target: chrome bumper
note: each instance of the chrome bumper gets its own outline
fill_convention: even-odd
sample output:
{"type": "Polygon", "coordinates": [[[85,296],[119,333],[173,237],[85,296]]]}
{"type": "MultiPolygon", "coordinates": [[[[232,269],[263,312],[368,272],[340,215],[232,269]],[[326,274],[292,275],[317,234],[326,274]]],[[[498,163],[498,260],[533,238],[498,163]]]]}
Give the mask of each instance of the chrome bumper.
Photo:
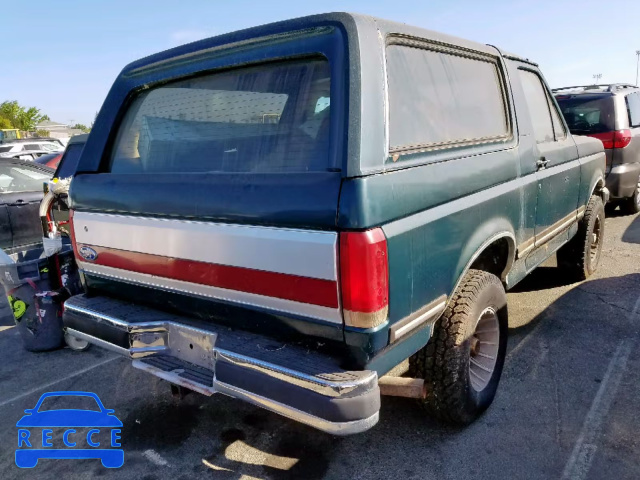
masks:
{"type": "Polygon", "coordinates": [[[220,393],[252,403],[297,421],[336,435],[347,435],[365,431],[377,423],[381,404],[376,372],[370,371],[345,371],[340,368],[336,359],[295,345],[278,343],[267,337],[200,322],[104,297],[89,298],[81,294],[65,301],[64,322],[68,333],[76,337],[133,359],[133,366],[173,383],[206,395],[220,393]]]}

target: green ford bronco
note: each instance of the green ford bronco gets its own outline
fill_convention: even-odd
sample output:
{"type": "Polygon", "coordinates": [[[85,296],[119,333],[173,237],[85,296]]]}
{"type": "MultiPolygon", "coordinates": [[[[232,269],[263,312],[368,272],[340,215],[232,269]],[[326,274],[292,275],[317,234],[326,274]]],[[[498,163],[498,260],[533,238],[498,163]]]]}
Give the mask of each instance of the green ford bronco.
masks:
{"type": "Polygon", "coordinates": [[[605,155],[599,139],[572,136],[536,64],[493,47],[414,27],[364,16],[339,13],[301,18],[235,32],[185,45],[137,61],[124,68],[110,91],[82,153],[70,190],[73,244],[86,292],[65,302],[64,322],[69,334],[131,358],[134,366],[182,388],[208,395],[221,392],[328,432],[344,435],[365,431],[378,422],[381,393],[417,397],[431,414],[446,421],[465,424],[477,418],[493,401],[505,359],[508,323],[505,292],[557,251],[559,267],[582,279],[596,270],[602,246],[607,189],[604,184],[605,155]]]}

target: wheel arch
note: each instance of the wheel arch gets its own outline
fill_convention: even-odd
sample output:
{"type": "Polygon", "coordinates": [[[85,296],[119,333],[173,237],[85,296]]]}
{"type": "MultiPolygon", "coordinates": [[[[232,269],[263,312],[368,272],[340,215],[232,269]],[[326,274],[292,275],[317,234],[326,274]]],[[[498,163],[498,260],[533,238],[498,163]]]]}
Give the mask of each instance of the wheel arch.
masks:
{"type": "Polygon", "coordinates": [[[585,200],[584,204],[588,203],[589,199],[595,194],[601,197],[604,203],[606,204],[608,199],[608,191],[606,190],[604,178],[600,172],[595,172],[590,184],[589,194],[585,200]]]}
{"type": "Polygon", "coordinates": [[[450,290],[449,299],[453,296],[465,275],[472,268],[480,266],[482,270],[486,270],[495,274],[504,282],[515,260],[516,252],[516,243],[514,230],[509,221],[504,219],[495,219],[480,226],[467,242],[463,249],[450,290]],[[489,257],[494,258],[497,251],[499,257],[494,269],[484,267],[483,263],[489,257]]]}

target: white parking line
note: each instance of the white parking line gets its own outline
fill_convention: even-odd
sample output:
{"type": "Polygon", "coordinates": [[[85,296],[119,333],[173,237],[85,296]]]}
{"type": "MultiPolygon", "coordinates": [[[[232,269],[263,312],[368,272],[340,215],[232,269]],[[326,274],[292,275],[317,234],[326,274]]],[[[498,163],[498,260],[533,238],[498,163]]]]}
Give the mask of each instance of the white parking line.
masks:
{"type": "MultiPolygon", "coordinates": [[[[611,360],[607,370],[586,417],[576,443],[563,472],[562,479],[573,480],[581,480],[586,478],[597,450],[597,438],[600,433],[602,423],[609,411],[612,402],[615,397],[627,364],[628,359],[633,348],[633,340],[623,340],[619,345],[611,360]]],[[[639,297],[630,316],[632,321],[640,309],[640,297],[639,297]]]]}
{"type": "Polygon", "coordinates": [[[0,326],[0,332],[10,329],[15,327],[15,325],[12,325],[8,326],[0,326]]]}
{"type": "Polygon", "coordinates": [[[0,407],[7,405],[16,401],[50,387],[57,384],[78,376],[83,374],[117,359],[121,357],[112,357],[92,366],[85,368],[65,377],[46,384],[40,386],[7,400],[0,402],[0,407]]]}

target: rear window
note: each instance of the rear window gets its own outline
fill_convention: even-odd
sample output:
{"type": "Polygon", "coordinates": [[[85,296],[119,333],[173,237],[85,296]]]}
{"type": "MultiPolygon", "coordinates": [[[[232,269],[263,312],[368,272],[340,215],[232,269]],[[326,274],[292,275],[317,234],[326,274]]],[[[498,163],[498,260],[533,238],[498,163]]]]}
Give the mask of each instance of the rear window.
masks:
{"type": "Polygon", "coordinates": [[[174,173],[235,172],[258,173],[324,171],[331,168],[329,156],[330,102],[330,71],[328,61],[324,59],[273,63],[212,74],[168,84],[140,94],[131,105],[119,129],[111,157],[111,173],[174,173]]]}
{"type": "Polygon", "coordinates": [[[403,45],[390,45],[387,49],[387,63],[389,98],[389,125],[390,151],[397,151],[458,146],[508,138],[509,130],[506,107],[501,78],[496,61],[488,56],[466,56],[403,45]]]}
{"type": "Polygon", "coordinates": [[[567,96],[559,95],[556,98],[571,133],[581,135],[595,134],[609,132],[615,130],[615,116],[612,96],[601,96],[585,95],[567,96]]]}

